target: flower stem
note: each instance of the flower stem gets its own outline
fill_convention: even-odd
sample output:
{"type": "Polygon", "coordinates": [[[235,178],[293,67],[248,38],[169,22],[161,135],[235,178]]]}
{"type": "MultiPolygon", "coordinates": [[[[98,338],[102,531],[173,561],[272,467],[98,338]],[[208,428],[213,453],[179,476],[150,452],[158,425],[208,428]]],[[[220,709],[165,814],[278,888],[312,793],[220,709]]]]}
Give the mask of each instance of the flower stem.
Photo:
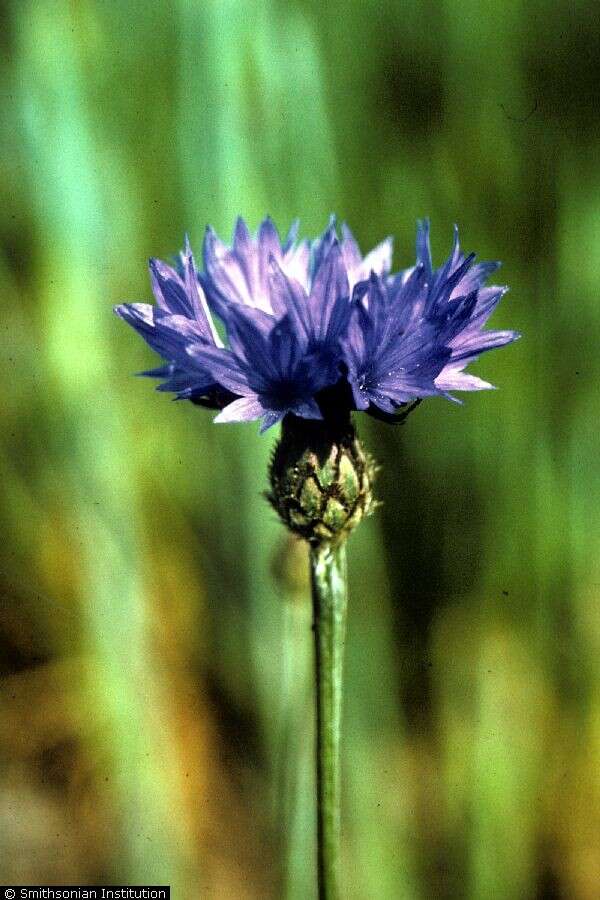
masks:
{"type": "Polygon", "coordinates": [[[318,852],[318,870],[319,900],[336,900],[340,897],[339,878],[341,803],[340,754],[343,660],[347,603],[346,551],[343,543],[334,548],[325,544],[311,548],[311,566],[316,662],[316,713],[318,852]]]}

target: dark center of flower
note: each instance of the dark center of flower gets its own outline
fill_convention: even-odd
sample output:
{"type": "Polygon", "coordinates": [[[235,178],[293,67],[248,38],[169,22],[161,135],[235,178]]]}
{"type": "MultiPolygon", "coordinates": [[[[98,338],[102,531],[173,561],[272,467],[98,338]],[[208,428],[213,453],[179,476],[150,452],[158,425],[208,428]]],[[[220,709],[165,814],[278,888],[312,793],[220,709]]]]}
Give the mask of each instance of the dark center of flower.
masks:
{"type": "Polygon", "coordinates": [[[266,396],[270,406],[275,409],[287,409],[294,405],[298,401],[305,400],[310,397],[310,391],[302,391],[297,381],[290,379],[281,379],[266,396]]]}

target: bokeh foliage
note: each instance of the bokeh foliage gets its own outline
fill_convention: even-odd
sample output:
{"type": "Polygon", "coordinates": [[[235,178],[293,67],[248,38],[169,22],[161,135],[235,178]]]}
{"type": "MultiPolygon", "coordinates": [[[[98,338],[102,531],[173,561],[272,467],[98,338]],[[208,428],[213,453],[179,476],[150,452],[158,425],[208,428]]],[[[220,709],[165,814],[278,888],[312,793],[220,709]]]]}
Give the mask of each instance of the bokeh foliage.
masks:
{"type": "Polygon", "coordinates": [[[273,435],[260,438],[253,426],[213,427],[208,413],[152,393],[150,383],[128,376],[151,365],[153,355],[110,313],[113,302],[150,298],[145,258],[176,253],[187,229],[198,251],[205,222],[227,235],[238,212],[254,225],[269,211],[283,229],[298,215],[305,235],[323,229],[331,210],[348,220],[365,249],[392,232],[398,266],[411,263],[415,218],[430,215],[436,259],[446,253],[455,220],[467,250],[505,261],[500,277],[512,287],[493,324],[522,330],[522,342],[481,361],[476,370],[500,386],[498,393],[469,396],[463,407],[429,400],[399,429],[362,421],[362,436],[381,463],[381,511],[350,540],[351,587],[345,721],[345,861],[348,898],[596,898],[598,890],[600,707],[598,383],[600,322],[599,34],[591,3],[355,2],[192,0],[141,3],[137,0],[4,0],[0,78],[3,95],[0,226],[4,350],[1,435],[0,658],[0,881],[172,883],[175,898],[311,897],[314,893],[310,625],[302,549],[288,543],[262,496],[273,435]]]}

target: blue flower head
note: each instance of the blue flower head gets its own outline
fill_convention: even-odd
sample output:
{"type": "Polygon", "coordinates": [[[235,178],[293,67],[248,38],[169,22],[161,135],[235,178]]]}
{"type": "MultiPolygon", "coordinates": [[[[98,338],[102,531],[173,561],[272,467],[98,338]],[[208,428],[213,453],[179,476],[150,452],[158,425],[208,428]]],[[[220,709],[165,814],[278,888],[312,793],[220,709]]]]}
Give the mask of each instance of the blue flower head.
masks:
{"type": "Polygon", "coordinates": [[[236,223],[231,246],[225,245],[209,227],[203,247],[204,271],[198,274],[188,240],[176,268],[151,259],[150,272],[156,304],[123,304],[115,309],[164,360],[164,365],[143,374],[164,379],[159,389],[221,410],[215,422],[262,420],[262,431],[290,414],[305,419],[323,419],[336,404],[341,415],[356,409],[394,420],[405,405],[437,394],[454,400],[450,390],[481,390],[492,386],[464,370],[482,352],[512,342],[519,336],[515,331],[487,331],[483,327],[507,288],[484,285],[499,263],[478,263],[460,251],[457,229],[451,254],[437,270],[432,265],[427,221],[418,224],[416,262],[412,268],[392,273],[392,242],[389,238],[364,257],[347,225],[342,225],[340,238],[334,218],[316,241],[297,241],[297,222],[283,242],[269,217],[263,221],[254,237],[241,217],[236,223]],[[221,318],[227,337],[227,347],[220,340],[211,314],[221,318]]]}

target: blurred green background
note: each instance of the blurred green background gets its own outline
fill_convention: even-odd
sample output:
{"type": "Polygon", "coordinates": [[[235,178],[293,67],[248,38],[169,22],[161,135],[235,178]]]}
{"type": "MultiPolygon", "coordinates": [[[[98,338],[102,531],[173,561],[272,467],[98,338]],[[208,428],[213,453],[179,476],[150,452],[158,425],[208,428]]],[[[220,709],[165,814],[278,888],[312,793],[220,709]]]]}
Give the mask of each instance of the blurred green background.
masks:
{"type": "Polygon", "coordinates": [[[114,302],[151,299],[145,259],[176,253],[187,230],[197,252],[208,221],[226,238],[239,212],[254,226],[269,211],[283,230],[299,215],[304,236],[322,231],[332,210],[350,223],[364,250],[394,233],[396,268],[412,264],[415,218],[431,216],[435,261],[443,261],[457,221],[465,249],[505,261],[499,280],[512,286],[492,323],[524,332],[519,344],[480,360],[476,372],[501,387],[497,393],[468,395],[463,407],[431,399],[397,429],[362,419],[361,436],[383,465],[378,488],[384,506],[350,541],[351,588],[345,717],[344,865],[348,900],[596,898],[600,895],[600,631],[599,376],[600,178],[600,32],[591,2],[504,3],[275,0],[117,0],[3,0],[1,33],[2,145],[0,192],[3,376],[0,446],[0,882],[171,883],[175,898],[314,898],[314,856],[310,620],[301,547],[289,543],[262,496],[274,434],[259,438],[256,426],[212,426],[210,413],[152,392],[152,383],[129,376],[154,364],[153,353],[111,313],[114,302]]]}

